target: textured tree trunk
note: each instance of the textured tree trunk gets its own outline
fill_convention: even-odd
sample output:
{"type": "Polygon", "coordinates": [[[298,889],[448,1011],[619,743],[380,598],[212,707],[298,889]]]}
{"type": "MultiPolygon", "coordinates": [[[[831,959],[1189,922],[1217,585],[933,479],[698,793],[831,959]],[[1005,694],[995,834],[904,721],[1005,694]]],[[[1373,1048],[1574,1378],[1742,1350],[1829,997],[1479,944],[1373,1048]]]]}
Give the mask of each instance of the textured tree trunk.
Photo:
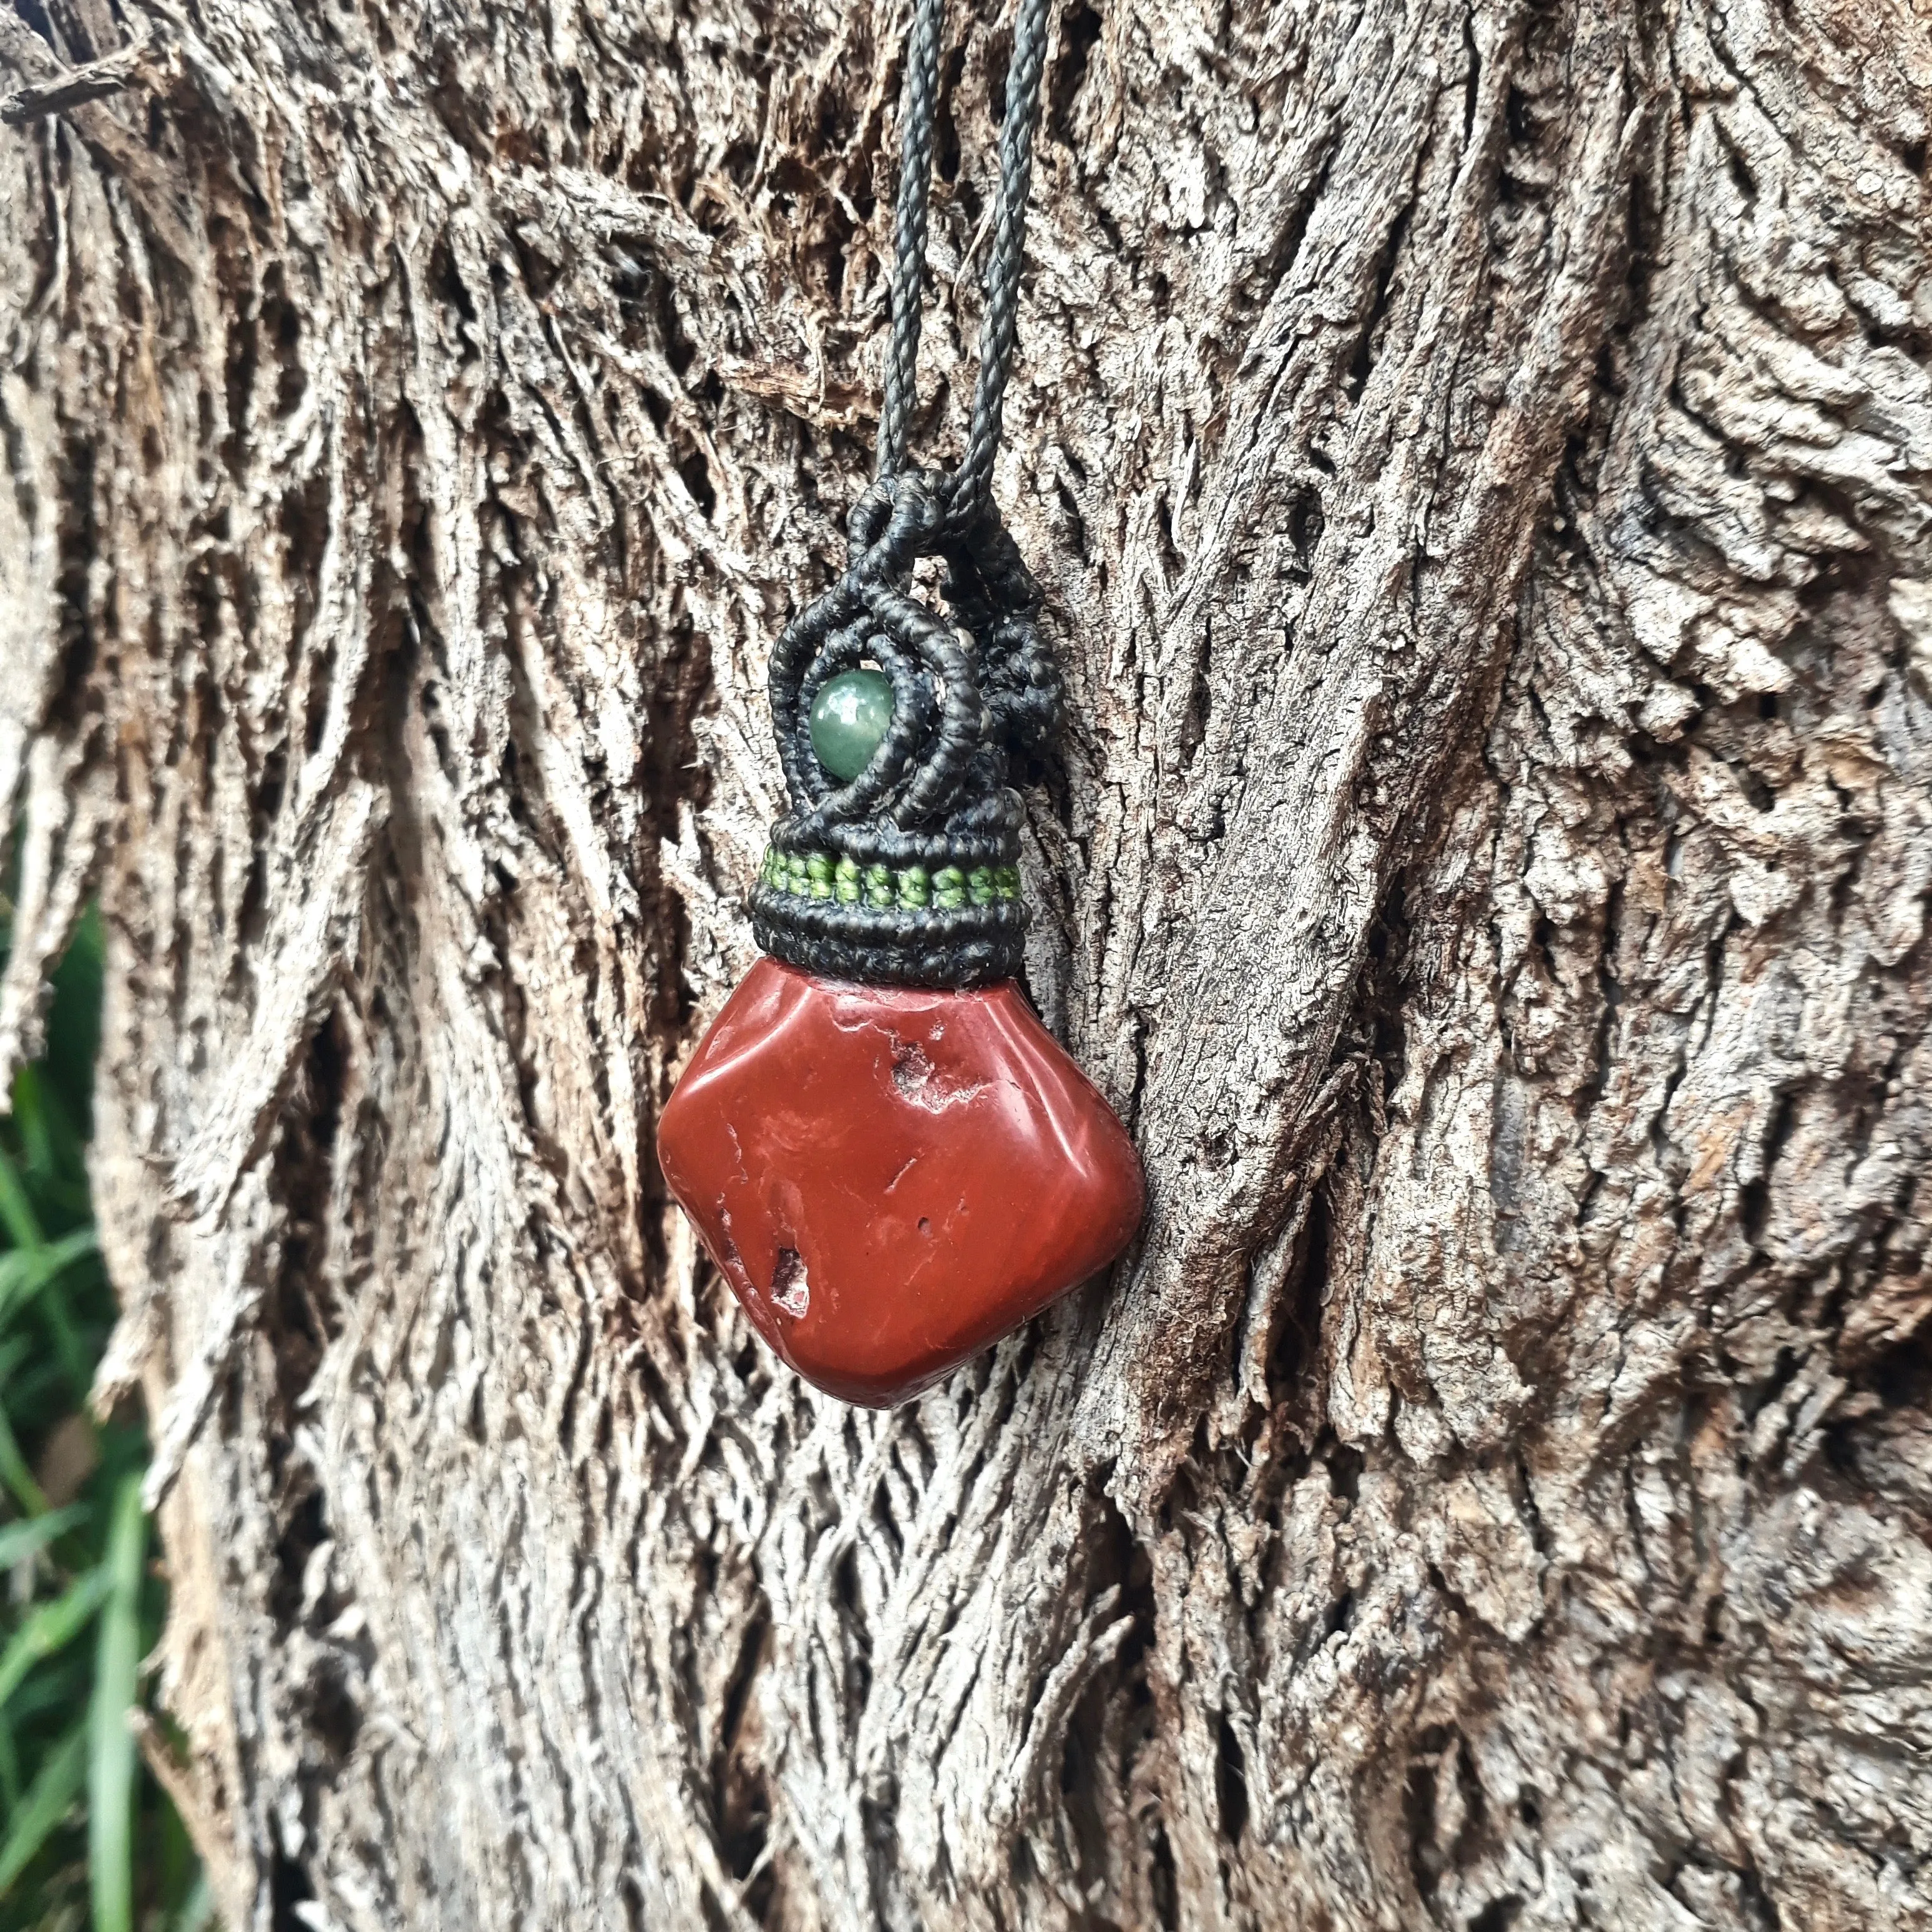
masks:
{"type": "MultiPolygon", "coordinates": [[[[112,934],[96,1168],[103,1236],[126,1310],[101,1392],[146,1396],[174,1599],[148,1750],[182,1796],[237,1932],[273,1928],[1735,1928],[1932,1927],[1932,19],[1904,0],[1064,0],[1055,26],[1000,501],[1045,584],[1076,721],[1028,808],[1032,994],[1136,1132],[1154,1206],[1128,1262],[911,1408],[881,1416],[816,1398],[761,1352],[662,1189],[651,1136],[674,1072],[751,955],[742,904],[780,790],[761,692],[771,639],[835,567],[877,406],[903,1],[6,0],[0,133],[0,796],[20,813],[16,950],[0,1003],[0,1058],[32,1048],[40,971],[91,892],[112,934]]],[[[1007,26],[958,4],[945,71],[920,447],[956,449],[976,333],[1007,26]]]]}

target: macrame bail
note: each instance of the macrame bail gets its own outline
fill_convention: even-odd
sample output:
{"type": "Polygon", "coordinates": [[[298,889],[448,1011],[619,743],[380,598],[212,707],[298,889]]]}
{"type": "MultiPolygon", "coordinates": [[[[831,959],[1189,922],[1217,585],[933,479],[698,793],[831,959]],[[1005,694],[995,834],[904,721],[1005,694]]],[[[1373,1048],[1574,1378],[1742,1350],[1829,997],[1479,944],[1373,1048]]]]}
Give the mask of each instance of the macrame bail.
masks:
{"type": "Polygon", "coordinates": [[[944,0],[918,0],[907,52],[889,350],[875,479],[850,512],[845,572],[786,628],[771,657],[769,697],[790,808],[775,827],[750,905],[754,938],[774,957],[826,976],[890,985],[962,988],[1018,976],[1027,922],[1018,868],[1022,806],[1010,782],[1022,760],[1046,748],[1060,722],[1058,671],[1039,628],[1042,594],[991,500],[991,479],[1014,346],[1025,208],[1047,35],[1048,0],[1022,0],[1011,62],[979,370],[962,462],[952,476],[908,465],[905,449],[916,376],[944,0]],[[880,673],[891,684],[892,717],[862,772],[842,783],[820,764],[812,732],[814,704],[831,681],[860,670],[880,673]],[[942,614],[922,599],[917,566],[940,561],[942,614]]]}
{"type": "Polygon", "coordinates": [[[961,529],[951,516],[951,480],[909,468],[877,481],[854,507],[846,572],[786,628],[772,656],[770,707],[792,808],[777,824],[750,908],[758,944],[778,958],[830,977],[898,985],[964,988],[1018,975],[1027,919],[1018,872],[1022,805],[1010,780],[1017,761],[1045,748],[1060,722],[1057,670],[1039,629],[1041,594],[1007,532],[990,512],[961,529]],[[865,666],[891,680],[892,719],[862,772],[842,785],[824,770],[813,749],[809,722],[815,697],[832,678],[865,666]],[[914,582],[916,565],[929,558],[943,562],[944,617],[920,599],[914,582]]]}

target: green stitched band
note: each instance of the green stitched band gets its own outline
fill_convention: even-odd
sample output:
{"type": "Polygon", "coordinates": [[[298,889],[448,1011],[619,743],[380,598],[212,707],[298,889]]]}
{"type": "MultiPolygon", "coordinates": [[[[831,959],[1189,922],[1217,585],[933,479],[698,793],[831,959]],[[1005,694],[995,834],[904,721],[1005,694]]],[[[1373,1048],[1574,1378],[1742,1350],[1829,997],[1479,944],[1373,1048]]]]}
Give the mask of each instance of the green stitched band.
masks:
{"type": "Polygon", "coordinates": [[[978,866],[968,872],[950,866],[934,874],[917,864],[896,868],[878,863],[862,868],[850,858],[820,853],[790,856],[770,848],[761,871],[761,881],[775,890],[880,910],[950,910],[1019,901],[1022,893],[1018,868],[978,866]]]}

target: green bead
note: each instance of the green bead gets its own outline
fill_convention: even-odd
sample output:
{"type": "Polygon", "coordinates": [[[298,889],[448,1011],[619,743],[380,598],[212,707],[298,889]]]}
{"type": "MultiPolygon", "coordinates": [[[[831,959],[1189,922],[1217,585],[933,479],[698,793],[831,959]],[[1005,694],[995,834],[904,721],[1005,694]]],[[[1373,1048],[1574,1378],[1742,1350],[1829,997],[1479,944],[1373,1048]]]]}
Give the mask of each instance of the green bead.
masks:
{"type": "Polygon", "coordinates": [[[896,892],[894,876],[890,868],[882,864],[875,863],[868,868],[866,874],[866,902],[874,909],[886,909],[894,903],[896,892]]]}
{"type": "Polygon", "coordinates": [[[924,868],[916,865],[903,868],[899,875],[899,899],[902,904],[911,908],[922,908],[928,904],[929,894],[929,878],[924,868]]]}
{"type": "Polygon", "coordinates": [[[861,669],[844,672],[828,680],[818,692],[810,709],[809,729],[813,751],[824,769],[836,778],[849,783],[865,770],[890,727],[894,708],[891,681],[878,670],[861,669]]]}
{"type": "Polygon", "coordinates": [[[860,897],[860,872],[856,862],[848,856],[842,856],[838,860],[834,872],[834,895],[840,903],[856,904],[860,897]]]}
{"type": "Polygon", "coordinates": [[[985,905],[992,902],[995,896],[993,872],[990,868],[981,866],[973,868],[967,875],[967,889],[972,903],[976,905],[985,905]]]}

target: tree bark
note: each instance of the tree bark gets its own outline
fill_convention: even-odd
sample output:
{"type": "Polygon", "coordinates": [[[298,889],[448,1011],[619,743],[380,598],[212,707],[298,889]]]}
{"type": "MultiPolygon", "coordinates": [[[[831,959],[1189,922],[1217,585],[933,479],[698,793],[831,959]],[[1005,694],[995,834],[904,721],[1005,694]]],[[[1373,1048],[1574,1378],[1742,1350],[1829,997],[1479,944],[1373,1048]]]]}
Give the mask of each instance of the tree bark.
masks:
{"type": "MultiPolygon", "coordinates": [[[[0,1060],[32,1049],[42,970],[91,893],[112,935],[95,1168],[103,1240],[125,1308],[100,1396],[145,1395],[173,1600],[158,1682],[180,1736],[148,1738],[214,1867],[231,1928],[1932,1928],[1932,1290],[1925,1273],[1932,1013],[1932,20],[1904,0],[1244,0],[1236,8],[1063,0],[1055,26],[999,501],[1046,587],[1075,723],[1028,806],[1033,997],[1136,1133],[1153,1207],[1126,1263],[914,1406],[881,1416],[817,1398],[759,1349],[662,1188],[651,1136],[674,1072],[751,956],[742,906],[781,790],[761,694],[771,639],[836,567],[879,394],[903,0],[530,0],[482,8],[361,0],[10,0],[0,142],[1,794],[19,814],[15,952],[0,998],[0,1060]]],[[[971,376],[1008,27],[961,5],[945,68],[919,447],[955,451],[971,376]]]]}

